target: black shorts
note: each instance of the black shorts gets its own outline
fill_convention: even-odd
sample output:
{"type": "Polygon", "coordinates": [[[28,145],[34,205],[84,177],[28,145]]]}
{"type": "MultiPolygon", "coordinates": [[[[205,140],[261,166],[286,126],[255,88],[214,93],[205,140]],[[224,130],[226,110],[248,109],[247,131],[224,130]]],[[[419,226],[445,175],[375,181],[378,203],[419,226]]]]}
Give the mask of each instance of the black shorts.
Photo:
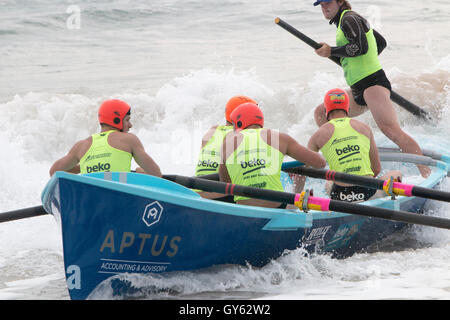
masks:
{"type": "Polygon", "coordinates": [[[373,86],[378,85],[382,86],[386,88],[390,91],[392,90],[390,81],[388,79],[383,69],[382,69],[370,75],[351,86],[352,93],[355,101],[358,105],[364,106],[368,105],[367,104],[364,99],[364,91],[368,88],[373,86]]]}
{"type": "Polygon", "coordinates": [[[373,196],[374,196],[377,191],[376,189],[368,188],[360,186],[340,186],[333,183],[331,190],[330,197],[333,200],[345,201],[348,202],[365,201],[369,200],[373,196]]]}

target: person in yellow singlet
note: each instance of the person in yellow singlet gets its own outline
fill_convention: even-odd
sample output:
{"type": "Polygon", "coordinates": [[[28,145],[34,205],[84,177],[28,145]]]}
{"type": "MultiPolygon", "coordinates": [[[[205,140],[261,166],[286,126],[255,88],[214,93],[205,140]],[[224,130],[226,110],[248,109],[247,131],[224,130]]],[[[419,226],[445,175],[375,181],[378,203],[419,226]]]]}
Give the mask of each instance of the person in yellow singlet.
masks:
{"type": "MultiPolygon", "coordinates": [[[[222,159],[219,168],[220,181],[229,182],[234,184],[271,190],[284,191],[281,181],[281,168],[284,156],[287,155],[307,165],[317,168],[324,168],[327,161],[318,153],[312,151],[301,145],[288,134],[264,128],[264,117],[262,112],[256,104],[250,103],[243,103],[232,112],[231,117],[235,130],[226,135],[222,148],[222,159]]],[[[286,208],[286,204],[264,200],[235,196],[235,202],[239,204],[273,208],[286,208]]]]}
{"type": "Polygon", "coordinates": [[[101,128],[100,132],[80,141],[75,144],[65,156],[55,162],[52,166],[49,172],[51,177],[57,171],[65,171],[82,174],[96,172],[130,172],[131,160],[133,157],[137,164],[143,168],[144,173],[160,177],[162,176],[159,166],[156,163],[146,152],[139,138],[128,132],[132,125],[130,121],[130,105],[120,100],[112,99],[103,102],[98,111],[98,117],[101,128]]]}
{"type": "MultiPolygon", "coordinates": [[[[322,57],[336,57],[340,59],[346,81],[350,88],[348,92],[350,99],[349,116],[353,118],[369,110],[381,131],[400,148],[402,152],[423,155],[422,150],[416,141],[409,135],[401,129],[394,107],[390,99],[391,91],[391,84],[380,64],[378,56],[386,46],[386,40],[375,30],[371,28],[367,20],[353,10],[348,0],[317,0],[313,6],[321,5],[323,15],[330,23],[337,25],[336,42],[336,47],[331,47],[325,43],[319,43],[323,45],[315,52],[322,57]]],[[[324,105],[320,104],[315,110],[314,116],[316,122],[319,127],[326,122],[324,105]]],[[[422,165],[417,165],[422,177],[428,177],[431,172],[429,167],[422,165]]]]}
{"type": "MultiPolygon", "coordinates": [[[[324,103],[326,110],[326,115],[328,122],[321,126],[311,137],[308,143],[308,148],[314,151],[321,151],[328,163],[331,171],[342,172],[357,175],[375,177],[381,172],[381,165],[377,147],[375,143],[372,131],[369,126],[362,122],[348,117],[349,105],[349,97],[346,91],[337,88],[327,92],[324,99],[324,103]]],[[[375,197],[385,196],[384,191],[360,186],[346,184],[337,181],[332,184],[330,191],[330,186],[331,182],[327,182],[327,189],[331,199],[350,202],[365,201],[375,197]]],[[[393,170],[388,172],[379,179],[388,180],[391,176],[401,182],[402,175],[400,171],[393,170]]]]}
{"type": "MultiPolygon", "coordinates": [[[[206,175],[218,173],[221,156],[222,144],[225,137],[229,132],[233,131],[232,121],[230,115],[239,105],[249,102],[257,104],[254,100],[246,96],[240,95],[231,97],[228,101],[225,108],[225,125],[214,125],[206,132],[202,139],[202,144],[196,168],[195,176],[200,177],[206,175]]],[[[232,196],[224,196],[223,194],[210,192],[205,192],[200,190],[196,190],[202,197],[206,198],[218,200],[226,202],[234,202],[232,196]]]]}

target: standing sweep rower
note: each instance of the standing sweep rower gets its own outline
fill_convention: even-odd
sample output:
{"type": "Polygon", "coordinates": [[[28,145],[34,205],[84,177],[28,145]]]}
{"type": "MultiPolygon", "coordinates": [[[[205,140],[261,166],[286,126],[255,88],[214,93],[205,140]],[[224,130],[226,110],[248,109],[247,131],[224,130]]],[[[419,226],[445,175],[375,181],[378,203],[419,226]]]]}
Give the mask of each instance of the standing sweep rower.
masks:
{"type": "MultiPolygon", "coordinates": [[[[346,82],[352,88],[348,92],[350,98],[349,117],[356,117],[369,109],[380,130],[392,141],[399,146],[402,152],[422,155],[422,150],[415,140],[402,130],[399,124],[395,110],[390,99],[391,85],[379,61],[378,56],[386,46],[386,41],[379,33],[371,28],[368,21],[355,12],[351,10],[351,6],[347,0],[319,0],[314,3],[314,7],[320,4],[325,18],[337,26],[336,41],[336,47],[331,47],[325,43],[321,43],[322,47],[316,50],[317,54],[323,57],[338,56],[344,70],[346,82]]],[[[324,105],[320,104],[315,110],[315,121],[319,127],[326,122],[324,105]]],[[[417,165],[422,177],[428,177],[431,171],[429,167],[422,165],[417,165]]]]}
{"type": "Polygon", "coordinates": [[[68,171],[74,173],[84,173],[113,171],[120,172],[130,172],[132,157],[143,169],[141,172],[160,177],[162,176],[159,166],[156,163],[146,152],[141,142],[135,135],[128,132],[132,125],[130,121],[130,105],[120,100],[113,99],[103,102],[98,111],[98,118],[102,131],[76,143],[66,155],[54,163],[49,172],[51,177],[57,171],[68,171]]]}
{"type": "MultiPolygon", "coordinates": [[[[369,126],[362,122],[348,117],[349,105],[349,96],[344,90],[336,88],[327,92],[324,98],[324,103],[326,110],[326,115],[328,122],[321,126],[311,137],[308,143],[308,148],[314,151],[321,151],[323,155],[329,164],[330,170],[357,175],[375,177],[381,172],[381,165],[377,147],[375,143],[372,131],[369,126]]],[[[330,182],[327,183],[327,190],[332,200],[338,200],[350,202],[361,201],[366,201],[374,197],[378,197],[387,195],[382,190],[347,184],[335,181],[332,185],[330,191],[330,182]]],[[[388,180],[391,176],[400,181],[402,176],[401,171],[389,171],[379,179],[388,180]]]]}

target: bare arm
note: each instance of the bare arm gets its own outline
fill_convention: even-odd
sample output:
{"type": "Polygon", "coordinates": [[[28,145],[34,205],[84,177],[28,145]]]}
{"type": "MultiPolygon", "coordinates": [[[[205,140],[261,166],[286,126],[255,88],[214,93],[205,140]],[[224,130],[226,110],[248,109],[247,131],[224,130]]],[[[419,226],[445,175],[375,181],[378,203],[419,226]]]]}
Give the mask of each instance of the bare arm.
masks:
{"type": "Polygon", "coordinates": [[[79,166],[77,166],[80,160],[78,156],[78,151],[81,146],[81,141],[77,143],[72,147],[72,148],[66,155],[55,162],[52,166],[49,171],[50,176],[54,176],[52,175],[57,171],[65,171],[73,173],[79,173],[79,166]]]}
{"type": "Polygon", "coordinates": [[[214,134],[216,130],[217,126],[218,125],[211,127],[205,134],[202,139],[202,147],[201,145],[202,149],[208,142],[214,134]]]}
{"type": "Polygon", "coordinates": [[[379,157],[378,149],[376,145],[372,131],[370,129],[370,150],[369,155],[371,163],[371,168],[373,172],[375,177],[381,172],[381,163],[379,157]]]}
{"type": "Polygon", "coordinates": [[[231,182],[231,179],[229,175],[228,170],[226,166],[226,161],[232,154],[237,148],[242,141],[243,137],[239,132],[238,134],[231,132],[226,135],[222,145],[221,158],[219,169],[219,173],[220,181],[227,182],[231,182]]]}
{"type": "Polygon", "coordinates": [[[317,152],[321,149],[320,148],[317,143],[317,136],[318,132],[317,132],[311,136],[309,140],[307,145],[308,149],[313,150],[311,151],[317,152]]]}
{"type": "Polygon", "coordinates": [[[159,177],[162,177],[162,174],[160,168],[156,162],[148,155],[143,146],[141,142],[136,136],[132,135],[132,153],[133,157],[138,165],[148,174],[159,177]]]}
{"type": "Polygon", "coordinates": [[[326,166],[326,160],[317,152],[311,150],[301,145],[293,138],[286,134],[282,134],[284,139],[286,139],[287,143],[287,150],[286,154],[295,159],[306,164],[315,168],[322,168],[326,166]]]}
{"type": "Polygon", "coordinates": [[[225,138],[222,145],[221,156],[221,158],[219,168],[219,177],[220,181],[225,182],[231,182],[231,178],[230,177],[225,163],[226,163],[227,158],[231,155],[232,151],[230,149],[232,145],[234,138],[235,137],[231,138],[232,134],[230,132],[225,138]]]}
{"type": "Polygon", "coordinates": [[[231,182],[231,177],[230,179],[229,174],[227,168],[225,164],[220,164],[219,167],[219,173],[220,181],[225,182],[231,182]]]}
{"type": "Polygon", "coordinates": [[[375,142],[372,130],[368,125],[362,122],[355,119],[351,119],[350,122],[351,126],[358,132],[362,134],[368,138],[370,142],[370,147],[369,156],[371,164],[371,169],[376,177],[381,171],[381,163],[379,157],[378,149],[375,142]]]}
{"type": "Polygon", "coordinates": [[[343,46],[339,47],[331,47],[331,55],[338,57],[354,57],[366,54],[369,48],[367,39],[366,34],[370,28],[369,24],[366,19],[365,19],[355,12],[349,10],[343,17],[341,22],[340,27],[343,32],[349,43],[343,46]]]}

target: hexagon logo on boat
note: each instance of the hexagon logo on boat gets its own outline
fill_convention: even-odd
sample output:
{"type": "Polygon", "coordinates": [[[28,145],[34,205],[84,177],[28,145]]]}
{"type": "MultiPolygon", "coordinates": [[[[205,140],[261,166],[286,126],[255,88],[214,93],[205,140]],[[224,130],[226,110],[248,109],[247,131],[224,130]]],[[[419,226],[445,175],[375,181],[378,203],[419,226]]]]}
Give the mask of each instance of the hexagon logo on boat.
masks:
{"type": "Polygon", "coordinates": [[[158,201],[154,201],[146,206],[143,215],[142,219],[147,226],[148,227],[149,227],[159,222],[163,212],[163,208],[158,201]]]}

